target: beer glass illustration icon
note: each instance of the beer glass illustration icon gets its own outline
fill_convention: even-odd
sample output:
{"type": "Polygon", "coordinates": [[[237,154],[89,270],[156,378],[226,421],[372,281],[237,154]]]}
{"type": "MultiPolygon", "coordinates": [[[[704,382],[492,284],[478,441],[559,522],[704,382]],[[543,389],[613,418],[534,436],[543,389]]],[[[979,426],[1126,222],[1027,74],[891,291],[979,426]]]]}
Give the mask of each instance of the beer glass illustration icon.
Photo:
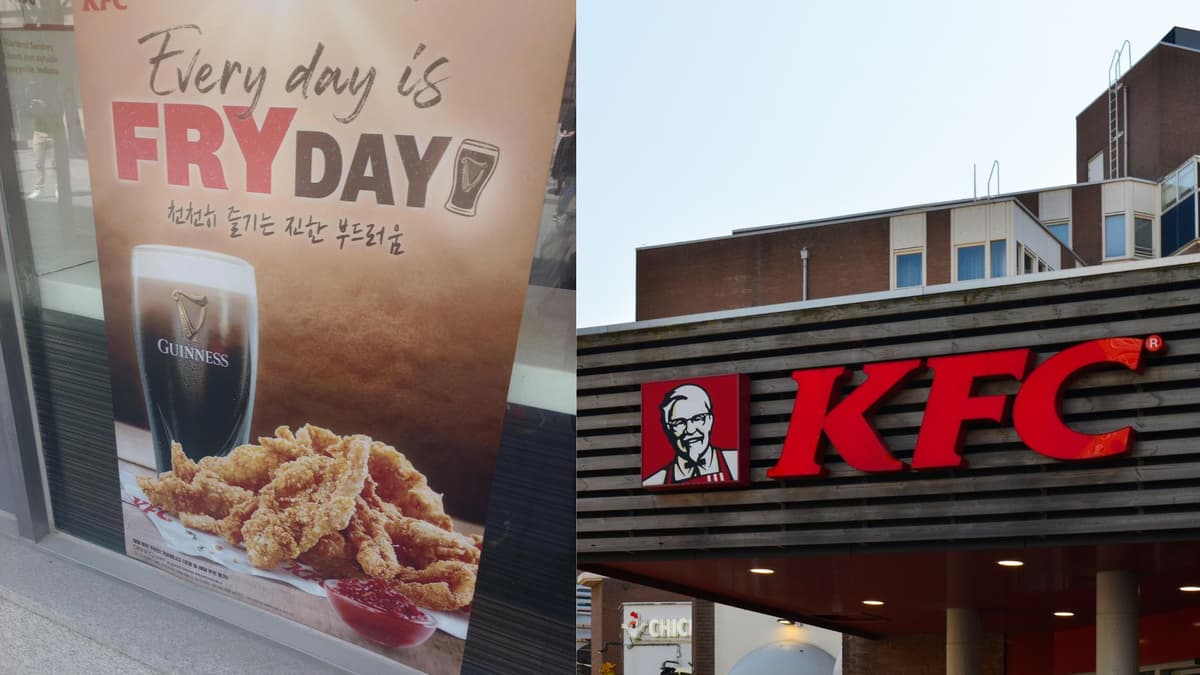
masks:
{"type": "Polygon", "coordinates": [[[257,293],[253,266],[239,258],[202,250],[170,246],[144,245],[132,249],[132,285],[134,334],[140,375],[158,472],[171,469],[170,443],[179,442],[190,459],[221,455],[249,441],[257,371],[258,327],[257,293]]]}
{"type": "Polygon", "coordinates": [[[447,210],[463,216],[474,217],[481,194],[488,182],[495,172],[500,152],[498,146],[472,139],[465,139],[460,144],[454,163],[454,180],[451,193],[445,205],[447,210]]]}

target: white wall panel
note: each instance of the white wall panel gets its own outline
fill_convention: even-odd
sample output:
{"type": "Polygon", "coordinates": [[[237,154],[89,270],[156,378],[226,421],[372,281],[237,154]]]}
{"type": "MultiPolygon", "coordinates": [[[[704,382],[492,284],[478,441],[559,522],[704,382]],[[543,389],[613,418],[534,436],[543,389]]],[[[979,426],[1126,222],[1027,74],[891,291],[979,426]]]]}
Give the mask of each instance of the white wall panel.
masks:
{"type": "Polygon", "coordinates": [[[1042,222],[1070,219],[1071,215],[1071,190],[1067,189],[1039,192],[1039,217],[1042,222]]]}
{"type": "Polygon", "coordinates": [[[924,213],[899,216],[890,218],[891,246],[892,251],[913,248],[921,248],[925,247],[926,217],[924,213]]]}

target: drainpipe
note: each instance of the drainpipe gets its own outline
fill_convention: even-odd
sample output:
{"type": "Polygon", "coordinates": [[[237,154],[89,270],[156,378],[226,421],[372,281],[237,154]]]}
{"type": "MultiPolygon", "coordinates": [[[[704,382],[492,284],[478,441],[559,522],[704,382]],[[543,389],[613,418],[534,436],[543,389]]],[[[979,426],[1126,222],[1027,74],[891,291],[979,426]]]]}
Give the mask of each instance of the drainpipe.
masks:
{"type": "Polygon", "coordinates": [[[808,299],[808,264],[809,252],[807,247],[803,247],[800,252],[802,261],[803,276],[802,279],[802,300],[805,301],[808,299]]]}

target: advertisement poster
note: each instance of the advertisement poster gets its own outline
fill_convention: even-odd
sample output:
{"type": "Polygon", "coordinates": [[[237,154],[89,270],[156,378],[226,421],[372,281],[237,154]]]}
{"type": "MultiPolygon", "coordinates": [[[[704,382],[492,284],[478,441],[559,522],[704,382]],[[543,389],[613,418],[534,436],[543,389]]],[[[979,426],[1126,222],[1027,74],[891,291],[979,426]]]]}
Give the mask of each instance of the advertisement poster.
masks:
{"type": "Polygon", "coordinates": [[[361,0],[353,3],[298,3],[275,0],[104,3],[80,0],[75,5],[77,48],[110,358],[128,554],[194,582],[430,672],[458,672],[468,631],[492,475],[556,130],[574,23],[573,3],[361,0]]]}

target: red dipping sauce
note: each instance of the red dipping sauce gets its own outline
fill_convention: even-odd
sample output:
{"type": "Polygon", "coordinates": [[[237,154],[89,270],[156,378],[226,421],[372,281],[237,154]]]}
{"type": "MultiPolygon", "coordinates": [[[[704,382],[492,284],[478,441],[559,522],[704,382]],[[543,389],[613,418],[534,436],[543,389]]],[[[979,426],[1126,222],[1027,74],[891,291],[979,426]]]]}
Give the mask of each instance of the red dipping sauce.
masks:
{"type": "Polygon", "coordinates": [[[332,605],[345,622],[364,637],[386,647],[411,647],[421,644],[433,634],[437,625],[435,619],[420,609],[405,596],[392,588],[385,579],[344,579],[324,581],[332,605]]]}

